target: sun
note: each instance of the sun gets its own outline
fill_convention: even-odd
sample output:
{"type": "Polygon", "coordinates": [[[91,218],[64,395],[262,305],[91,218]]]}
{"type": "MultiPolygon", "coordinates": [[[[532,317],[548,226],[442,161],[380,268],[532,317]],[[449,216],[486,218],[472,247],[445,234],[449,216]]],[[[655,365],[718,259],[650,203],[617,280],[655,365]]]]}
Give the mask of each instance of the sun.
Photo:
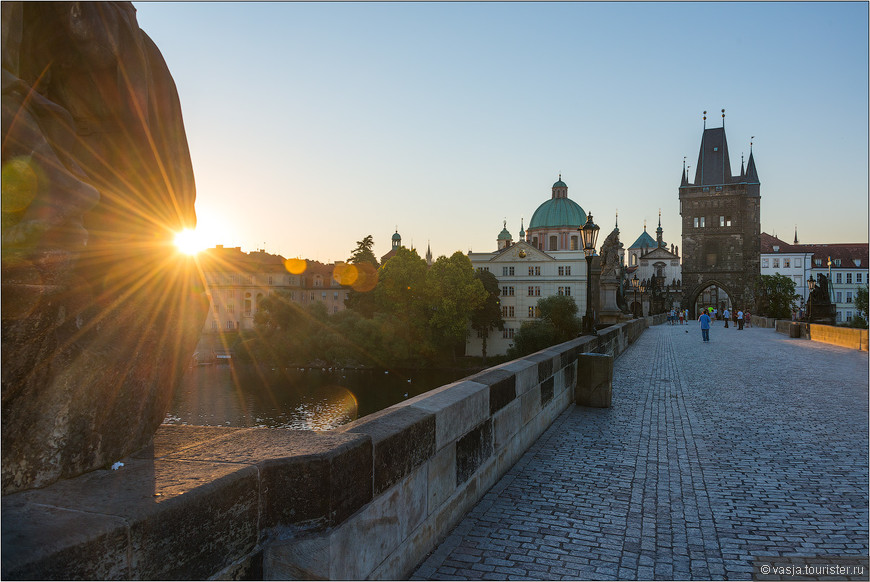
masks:
{"type": "Polygon", "coordinates": [[[203,240],[198,231],[190,229],[185,229],[177,234],[174,241],[176,246],[180,252],[190,255],[195,255],[209,246],[203,240]]]}

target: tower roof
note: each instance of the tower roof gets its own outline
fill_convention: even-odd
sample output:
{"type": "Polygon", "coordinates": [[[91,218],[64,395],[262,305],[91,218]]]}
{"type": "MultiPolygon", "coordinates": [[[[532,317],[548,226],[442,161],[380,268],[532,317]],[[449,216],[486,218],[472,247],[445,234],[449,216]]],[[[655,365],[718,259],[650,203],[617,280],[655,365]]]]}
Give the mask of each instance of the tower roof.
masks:
{"type": "Polygon", "coordinates": [[[745,181],[751,183],[759,183],[759,180],[753,154],[751,150],[749,158],[745,177],[745,181]]]}
{"type": "Polygon", "coordinates": [[[392,240],[395,241],[401,241],[401,235],[396,231],[392,236],[392,240]]]}
{"type": "Polygon", "coordinates": [[[504,227],[498,236],[497,240],[512,240],[512,236],[506,228],[506,222],[505,220],[504,227]]]}
{"type": "MultiPolygon", "coordinates": [[[[724,127],[719,128],[704,129],[701,143],[695,177],[693,185],[698,186],[727,184],[733,181],[726,137],[724,127]]],[[[750,154],[750,163],[752,159],[750,154]]]]}
{"type": "Polygon", "coordinates": [[[579,204],[566,197],[564,198],[553,198],[542,203],[535,211],[530,221],[529,230],[541,228],[572,227],[575,228],[582,226],[586,221],[586,214],[579,204]]]}

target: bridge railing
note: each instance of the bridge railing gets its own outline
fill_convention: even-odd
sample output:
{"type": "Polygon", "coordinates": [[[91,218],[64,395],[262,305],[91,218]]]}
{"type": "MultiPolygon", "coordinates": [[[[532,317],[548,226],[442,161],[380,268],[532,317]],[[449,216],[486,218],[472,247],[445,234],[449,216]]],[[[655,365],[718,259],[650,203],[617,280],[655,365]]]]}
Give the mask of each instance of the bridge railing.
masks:
{"type": "Polygon", "coordinates": [[[311,579],[404,579],[574,399],[579,353],[621,354],[649,325],[661,323],[664,315],[629,321],[501,365],[424,394],[334,430],[322,432],[164,425],[156,434],[152,447],[124,460],[124,466],[94,472],[38,490],[3,497],[3,578],[182,579],[311,579]]]}

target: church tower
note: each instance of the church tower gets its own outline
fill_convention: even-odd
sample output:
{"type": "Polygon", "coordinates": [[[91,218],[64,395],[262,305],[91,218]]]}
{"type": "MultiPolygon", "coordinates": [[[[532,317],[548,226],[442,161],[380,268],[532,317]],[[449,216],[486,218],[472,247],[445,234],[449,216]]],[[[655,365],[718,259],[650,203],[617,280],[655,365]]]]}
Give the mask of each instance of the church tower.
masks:
{"type": "Polygon", "coordinates": [[[737,175],[732,175],[728,146],[725,133],[723,108],[722,113],[722,128],[706,128],[706,115],[694,180],[690,182],[685,162],[679,188],[680,212],[682,219],[683,260],[682,269],[684,296],[684,306],[693,313],[699,298],[711,296],[704,292],[712,288],[719,303],[724,303],[723,291],[733,308],[755,310],[755,287],[760,271],[760,184],[751,145],[747,167],[737,175]]]}

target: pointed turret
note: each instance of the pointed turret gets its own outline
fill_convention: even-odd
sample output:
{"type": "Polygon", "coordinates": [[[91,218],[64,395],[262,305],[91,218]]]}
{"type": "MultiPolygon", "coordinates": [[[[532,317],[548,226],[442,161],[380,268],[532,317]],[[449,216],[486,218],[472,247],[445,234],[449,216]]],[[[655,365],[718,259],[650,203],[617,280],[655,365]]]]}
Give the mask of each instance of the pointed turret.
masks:
{"type": "Polygon", "coordinates": [[[521,227],[519,233],[519,240],[521,241],[525,241],[526,237],[526,235],[523,224],[523,218],[521,218],[521,227]]]}
{"type": "Polygon", "coordinates": [[[681,182],[680,187],[688,186],[688,178],[685,160],[684,156],[681,182]]]}
{"type": "Polygon", "coordinates": [[[430,243],[431,242],[427,241],[427,251],[425,257],[427,263],[430,267],[432,265],[432,261],[433,257],[432,256],[430,243]]]}
{"type": "Polygon", "coordinates": [[[793,245],[797,245],[799,244],[797,231],[797,227],[795,225],[795,232],[793,245]]]}
{"type": "Polygon", "coordinates": [[[752,183],[759,183],[759,180],[753,154],[751,150],[747,166],[745,177],[745,181],[752,183]]]}
{"type": "Polygon", "coordinates": [[[704,130],[699,154],[694,183],[694,186],[721,185],[732,182],[730,161],[724,128],[713,128],[704,130]]]}
{"type": "Polygon", "coordinates": [[[665,243],[663,241],[663,230],[661,224],[661,211],[659,210],[658,226],[656,230],[657,236],[656,241],[657,239],[657,248],[661,248],[665,247],[665,243]]]}

